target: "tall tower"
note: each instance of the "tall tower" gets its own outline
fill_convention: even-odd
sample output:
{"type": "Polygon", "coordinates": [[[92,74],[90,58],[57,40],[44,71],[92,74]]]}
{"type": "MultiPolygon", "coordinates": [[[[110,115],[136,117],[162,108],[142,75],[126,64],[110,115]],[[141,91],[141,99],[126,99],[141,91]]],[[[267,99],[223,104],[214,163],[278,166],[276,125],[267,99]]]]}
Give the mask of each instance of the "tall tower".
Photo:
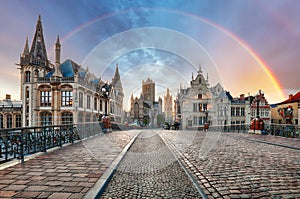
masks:
{"type": "Polygon", "coordinates": [[[33,122],[37,121],[37,116],[34,110],[36,109],[37,103],[36,104],[37,97],[36,88],[37,84],[35,83],[37,78],[40,74],[44,74],[50,71],[51,67],[49,66],[49,62],[47,58],[47,54],[45,44],[41,19],[41,16],[38,16],[38,20],[37,22],[33,40],[30,51],[29,49],[28,38],[26,38],[25,46],[23,52],[20,57],[20,62],[18,65],[20,66],[21,86],[21,91],[20,95],[23,105],[24,109],[22,117],[23,126],[33,126],[36,124],[33,122]]]}
{"type": "Polygon", "coordinates": [[[123,89],[120,77],[119,71],[118,64],[116,64],[115,74],[113,78],[112,79],[112,85],[114,92],[114,99],[111,103],[113,114],[115,114],[115,117],[116,121],[121,123],[122,122],[123,108],[123,100],[124,96],[123,89]]]}
{"type": "Polygon", "coordinates": [[[145,101],[151,102],[153,104],[155,101],[155,82],[149,78],[148,77],[146,81],[143,80],[142,85],[142,93],[144,97],[145,101]]]}
{"type": "Polygon", "coordinates": [[[172,102],[173,102],[172,99],[172,95],[170,93],[169,88],[167,88],[166,95],[164,97],[164,106],[165,120],[166,122],[171,123],[172,121],[172,110],[173,112],[172,107],[173,107],[172,102]]]}

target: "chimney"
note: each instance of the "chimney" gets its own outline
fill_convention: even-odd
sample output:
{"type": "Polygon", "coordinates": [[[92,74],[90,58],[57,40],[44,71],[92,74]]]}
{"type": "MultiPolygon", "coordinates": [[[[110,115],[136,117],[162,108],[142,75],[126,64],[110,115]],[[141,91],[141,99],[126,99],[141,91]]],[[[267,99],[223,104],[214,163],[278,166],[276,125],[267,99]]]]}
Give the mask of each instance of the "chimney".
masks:
{"type": "Polygon", "coordinates": [[[244,100],[245,99],[245,95],[243,94],[240,95],[240,100],[244,100]]]}
{"type": "Polygon", "coordinates": [[[293,96],[293,94],[290,94],[289,96],[289,100],[292,100],[293,96]]]}
{"type": "Polygon", "coordinates": [[[7,94],[6,95],[6,99],[4,100],[9,101],[11,100],[11,95],[7,94]]]}

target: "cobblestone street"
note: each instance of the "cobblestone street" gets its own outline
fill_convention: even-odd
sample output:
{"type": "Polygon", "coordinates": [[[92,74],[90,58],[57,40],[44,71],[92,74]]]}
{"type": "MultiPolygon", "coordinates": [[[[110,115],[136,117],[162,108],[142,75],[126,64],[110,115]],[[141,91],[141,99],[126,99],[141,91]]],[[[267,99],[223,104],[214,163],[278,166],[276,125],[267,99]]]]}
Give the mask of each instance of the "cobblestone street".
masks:
{"type": "Polygon", "coordinates": [[[300,198],[300,151],[293,149],[252,141],[257,140],[278,144],[278,143],[300,148],[299,140],[281,137],[258,135],[226,133],[222,133],[204,132],[162,131],[161,135],[167,139],[172,145],[180,151],[181,160],[185,165],[194,175],[202,188],[209,198],[259,198],[263,197],[268,198],[300,198]],[[206,153],[202,154],[203,148],[207,150],[206,153]],[[210,146],[206,146],[208,142],[210,146]]]}
{"type": "Polygon", "coordinates": [[[133,144],[129,151],[125,156],[118,169],[100,198],[201,198],[199,193],[192,183],[171,152],[160,137],[155,131],[149,131],[143,131],[133,144]]]}

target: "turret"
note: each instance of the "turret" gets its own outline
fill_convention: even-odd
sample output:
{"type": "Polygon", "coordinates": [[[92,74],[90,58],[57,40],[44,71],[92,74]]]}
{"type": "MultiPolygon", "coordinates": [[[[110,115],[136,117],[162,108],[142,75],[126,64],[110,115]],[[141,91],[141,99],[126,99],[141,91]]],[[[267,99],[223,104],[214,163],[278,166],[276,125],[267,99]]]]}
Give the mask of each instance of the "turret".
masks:
{"type": "Polygon", "coordinates": [[[28,44],[28,36],[26,39],[25,46],[23,52],[20,57],[20,64],[21,66],[28,65],[30,61],[29,45],[28,44]]]}
{"type": "Polygon", "coordinates": [[[61,45],[59,40],[59,36],[57,36],[57,40],[55,44],[55,64],[60,64],[61,54],[61,45]]]}

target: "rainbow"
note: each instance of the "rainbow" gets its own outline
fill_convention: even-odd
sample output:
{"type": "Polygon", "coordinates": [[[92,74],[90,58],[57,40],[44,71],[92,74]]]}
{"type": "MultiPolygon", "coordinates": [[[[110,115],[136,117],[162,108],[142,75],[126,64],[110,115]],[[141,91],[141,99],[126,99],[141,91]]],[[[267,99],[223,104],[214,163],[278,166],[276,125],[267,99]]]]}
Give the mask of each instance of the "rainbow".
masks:
{"type": "MultiPolygon", "coordinates": [[[[220,31],[226,35],[234,41],[248,53],[258,64],[261,67],[273,84],[275,88],[279,93],[281,98],[285,100],[285,95],[282,88],[281,84],[265,61],[244,41],[233,33],[221,26],[207,19],[194,14],[189,13],[180,11],[179,10],[160,8],[146,8],[148,10],[151,10],[165,12],[174,13],[179,15],[188,16],[207,24],[215,28],[220,31]]],[[[62,38],[62,42],[83,29],[95,23],[96,22],[115,16],[122,14],[125,14],[133,10],[136,11],[141,11],[145,9],[145,8],[137,8],[135,9],[127,10],[123,10],[116,12],[111,13],[98,17],[95,18],[87,22],[82,24],[73,30],[71,31],[62,38]]]]}

